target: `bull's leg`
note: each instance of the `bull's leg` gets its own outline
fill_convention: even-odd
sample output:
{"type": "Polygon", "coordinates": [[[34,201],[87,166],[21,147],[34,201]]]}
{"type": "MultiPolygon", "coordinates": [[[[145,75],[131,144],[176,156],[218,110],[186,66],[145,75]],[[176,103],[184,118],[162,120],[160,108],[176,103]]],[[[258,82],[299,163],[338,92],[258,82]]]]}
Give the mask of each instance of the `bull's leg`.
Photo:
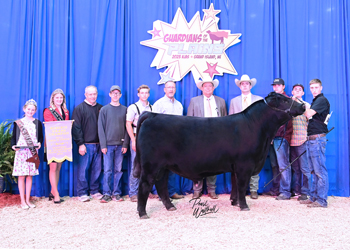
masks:
{"type": "Polygon", "coordinates": [[[233,171],[231,174],[231,182],[232,186],[230,199],[231,201],[231,205],[234,206],[238,206],[238,195],[237,180],[236,175],[233,171]]]}
{"type": "Polygon", "coordinates": [[[139,213],[139,215],[141,219],[145,219],[149,218],[146,212],[146,206],[148,198],[148,196],[154,184],[154,183],[149,181],[151,176],[146,176],[145,173],[142,172],[139,184],[138,195],[138,200],[137,209],[139,213]]]}
{"type": "Polygon", "coordinates": [[[169,170],[165,170],[164,173],[160,179],[155,183],[157,191],[158,194],[167,210],[169,211],[173,211],[176,210],[175,206],[171,203],[168,190],[168,180],[169,170]]]}
{"type": "Polygon", "coordinates": [[[248,186],[251,175],[251,174],[249,171],[249,169],[254,168],[249,166],[248,164],[244,166],[246,167],[237,167],[236,169],[236,173],[238,192],[238,196],[239,204],[241,211],[248,211],[250,210],[246,202],[246,200],[245,193],[246,195],[246,190],[248,186]]]}

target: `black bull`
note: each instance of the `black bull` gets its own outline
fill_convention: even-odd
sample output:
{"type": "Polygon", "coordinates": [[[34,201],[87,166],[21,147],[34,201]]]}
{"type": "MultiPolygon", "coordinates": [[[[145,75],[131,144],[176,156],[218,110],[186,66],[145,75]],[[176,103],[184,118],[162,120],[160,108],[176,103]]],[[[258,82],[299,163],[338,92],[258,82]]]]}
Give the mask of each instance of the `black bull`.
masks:
{"type": "Polygon", "coordinates": [[[140,218],[148,218],[145,210],[149,192],[155,183],[160,198],[168,211],[176,209],[170,201],[167,186],[169,170],[181,176],[197,182],[205,177],[224,173],[231,172],[232,189],[230,198],[233,205],[239,205],[242,210],[249,210],[244,196],[251,176],[259,173],[263,167],[271,142],[280,126],[284,124],[294,116],[302,114],[305,110],[305,106],[281,94],[271,93],[263,100],[257,101],[241,113],[217,118],[204,118],[168,115],[145,112],[140,118],[138,123],[136,147],[136,156],[134,164],[134,176],[140,179],[138,195],[138,210],[140,218]]]}

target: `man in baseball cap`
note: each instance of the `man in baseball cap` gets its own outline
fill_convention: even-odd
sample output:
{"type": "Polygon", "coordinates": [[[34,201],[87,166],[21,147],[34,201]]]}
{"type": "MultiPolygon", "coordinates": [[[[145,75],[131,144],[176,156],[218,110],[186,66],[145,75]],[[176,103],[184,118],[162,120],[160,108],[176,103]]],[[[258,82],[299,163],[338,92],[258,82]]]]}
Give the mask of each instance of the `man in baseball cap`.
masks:
{"type": "Polygon", "coordinates": [[[98,120],[98,134],[102,153],[104,154],[103,158],[104,166],[103,189],[103,196],[100,203],[107,203],[112,200],[117,201],[123,201],[122,194],[119,187],[119,183],[123,173],[122,170],[123,154],[125,154],[129,145],[129,137],[126,128],[126,116],[127,110],[126,106],[120,104],[119,100],[122,96],[120,87],[117,85],[113,85],[110,89],[109,95],[111,99],[110,103],[101,108],[98,120]],[[110,183],[113,174],[113,187],[111,190],[110,183]]]}
{"type": "MultiPolygon", "coordinates": [[[[276,134],[272,144],[270,148],[270,159],[274,178],[278,173],[278,171],[281,172],[280,178],[278,178],[274,181],[272,189],[273,193],[280,193],[275,200],[289,200],[291,196],[291,167],[286,168],[289,164],[290,159],[289,158],[290,147],[291,137],[293,130],[292,122],[290,121],[280,127],[276,134]],[[279,185],[279,190],[277,189],[279,185]]],[[[280,78],[275,78],[272,84],[273,90],[277,93],[282,94],[288,97],[285,92],[285,85],[284,80],[280,78]]]]}

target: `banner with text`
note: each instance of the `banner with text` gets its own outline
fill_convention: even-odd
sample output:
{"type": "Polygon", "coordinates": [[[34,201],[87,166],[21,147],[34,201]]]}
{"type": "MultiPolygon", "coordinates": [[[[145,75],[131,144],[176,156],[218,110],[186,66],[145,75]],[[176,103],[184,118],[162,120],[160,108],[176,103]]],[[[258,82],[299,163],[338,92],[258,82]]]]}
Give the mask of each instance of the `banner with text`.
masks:
{"type": "Polygon", "coordinates": [[[48,164],[54,161],[57,162],[63,162],[64,160],[73,161],[72,152],[72,140],[71,131],[73,120],[67,120],[65,121],[44,122],[45,128],[46,137],[47,155],[48,164]]]}

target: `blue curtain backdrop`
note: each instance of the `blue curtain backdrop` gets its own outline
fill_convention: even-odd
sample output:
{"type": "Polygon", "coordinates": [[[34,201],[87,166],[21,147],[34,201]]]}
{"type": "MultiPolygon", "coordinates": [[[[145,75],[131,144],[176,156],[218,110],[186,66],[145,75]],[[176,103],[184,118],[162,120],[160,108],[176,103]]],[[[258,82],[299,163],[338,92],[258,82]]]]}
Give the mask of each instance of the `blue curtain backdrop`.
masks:
{"type": "MultiPolygon", "coordinates": [[[[228,106],[231,99],[241,93],[233,81],[244,73],[257,79],[259,83],[251,90],[254,94],[265,96],[272,91],[271,83],[275,77],[282,77],[286,83],[286,92],[290,95],[293,84],[300,83],[306,85],[305,100],[312,103],[312,96],[308,87],[308,82],[315,77],[323,81],[323,92],[330,102],[333,115],[328,126],[336,128],[329,135],[326,155],[330,186],[329,195],[349,196],[349,109],[350,35],[349,28],[350,0],[220,0],[216,1],[168,0],[131,1],[115,0],[64,0],[60,1],[46,0],[21,1],[3,0],[0,4],[0,78],[2,94],[2,107],[0,113],[0,121],[23,117],[22,107],[26,100],[33,98],[38,102],[37,118],[43,122],[43,109],[48,106],[51,93],[57,88],[62,88],[66,94],[69,111],[73,112],[74,107],[84,100],[84,88],[91,83],[99,89],[98,102],[105,105],[110,101],[108,94],[111,85],[118,84],[122,89],[121,103],[127,106],[137,101],[137,87],[142,84],[151,86],[151,94],[149,100],[151,104],[164,95],[163,86],[158,86],[159,72],[165,71],[149,67],[158,50],[140,45],[140,41],[152,38],[147,31],[152,29],[153,21],[158,20],[171,23],[179,6],[189,22],[198,10],[203,18],[202,9],[208,9],[212,2],[215,8],[221,10],[219,28],[231,30],[231,33],[242,33],[241,43],[235,45],[226,51],[239,76],[227,75],[217,78],[221,83],[214,93],[225,99],[228,106]]],[[[74,162],[63,164],[59,186],[61,195],[75,195],[77,160],[77,150],[74,144],[74,162]]],[[[189,73],[179,84],[175,97],[184,105],[185,115],[191,98],[201,94],[189,73]]],[[[50,185],[48,179],[48,166],[43,162],[39,168],[40,174],[34,178],[32,194],[38,196],[47,196],[50,191],[50,185]]],[[[228,174],[218,176],[217,193],[229,192],[231,188],[228,174]]],[[[130,167],[130,155],[126,154],[123,165],[123,194],[127,194],[128,171],[130,167]]],[[[268,158],[261,174],[260,187],[259,191],[263,191],[263,187],[271,178],[268,158]]],[[[189,183],[182,178],[178,178],[178,192],[188,192],[189,183]]]]}

